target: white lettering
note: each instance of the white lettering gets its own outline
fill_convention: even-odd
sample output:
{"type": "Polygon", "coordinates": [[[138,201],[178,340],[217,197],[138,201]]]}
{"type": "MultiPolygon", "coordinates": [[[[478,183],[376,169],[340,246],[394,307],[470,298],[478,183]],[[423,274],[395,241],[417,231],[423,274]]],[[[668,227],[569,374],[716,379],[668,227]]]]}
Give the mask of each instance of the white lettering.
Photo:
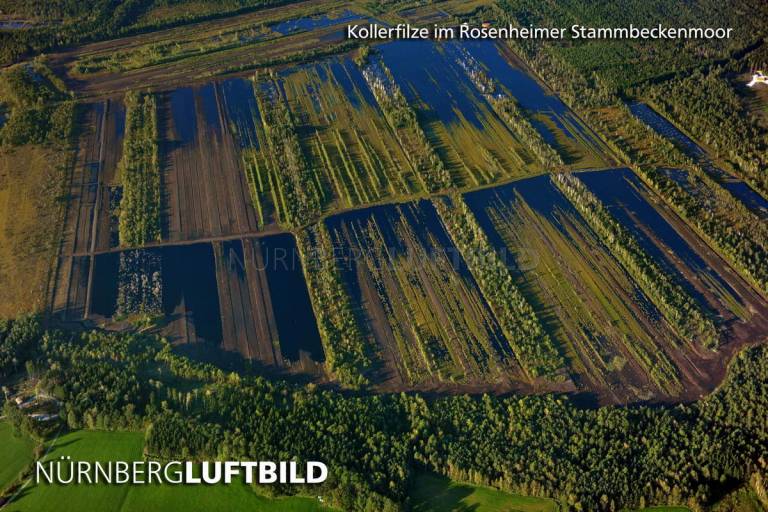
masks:
{"type": "Polygon", "coordinates": [[[38,461],[36,464],[36,476],[35,480],[37,484],[41,482],[40,474],[42,473],[45,478],[49,484],[53,483],[53,470],[51,467],[52,463],[50,461],[48,464],[48,471],[46,471],[45,467],[42,462],[38,461]]]}
{"type": "Polygon", "coordinates": [[[224,481],[227,485],[231,483],[233,477],[239,474],[239,468],[240,464],[238,462],[229,461],[225,462],[224,477],[224,481]]]}
{"type": "Polygon", "coordinates": [[[308,461],[307,464],[307,474],[306,479],[307,483],[321,483],[327,479],[328,472],[328,468],[324,463],[315,461],[308,461]],[[319,475],[315,475],[316,470],[319,471],[319,475]]]}
{"type": "Polygon", "coordinates": [[[261,462],[259,465],[259,483],[275,483],[277,480],[277,476],[276,471],[277,465],[273,462],[261,462]]]}

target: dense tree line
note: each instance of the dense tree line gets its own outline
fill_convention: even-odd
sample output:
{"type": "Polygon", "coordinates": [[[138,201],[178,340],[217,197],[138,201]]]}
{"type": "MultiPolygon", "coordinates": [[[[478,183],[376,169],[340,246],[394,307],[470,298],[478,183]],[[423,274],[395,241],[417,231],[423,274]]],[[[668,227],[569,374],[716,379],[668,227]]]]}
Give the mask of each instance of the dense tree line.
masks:
{"type": "Polygon", "coordinates": [[[582,111],[585,120],[594,128],[595,132],[617,157],[622,163],[629,164],[633,163],[651,167],[668,167],[687,168],[694,164],[693,160],[679,149],[667,138],[659,134],[631,112],[630,108],[625,103],[619,103],[611,107],[607,116],[600,110],[590,110],[582,111]]]}
{"type": "Polygon", "coordinates": [[[269,149],[268,165],[272,168],[268,178],[275,198],[275,205],[282,214],[280,220],[282,224],[291,227],[301,226],[316,218],[321,213],[321,193],[320,186],[313,177],[313,169],[308,163],[300,144],[294,117],[287,105],[287,100],[274,76],[267,78],[257,75],[254,86],[260,116],[269,149]]]}
{"type": "Polygon", "coordinates": [[[22,317],[16,320],[0,320],[0,380],[22,369],[25,361],[29,359],[40,335],[40,327],[35,317],[22,317]]]}
{"type": "Polygon", "coordinates": [[[419,124],[417,113],[407,100],[381,58],[376,58],[366,55],[362,72],[381,109],[406,153],[408,158],[425,190],[429,192],[434,192],[450,188],[453,182],[449,172],[419,124]]]}
{"type": "Polygon", "coordinates": [[[346,290],[341,273],[337,265],[337,253],[325,224],[321,223],[301,231],[297,236],[297,244],[302,260],[302,265],[326,356],[328,366],[334,373],[340,382],[348,386],[359,387],[367,384],[366,372],[371,368],[370,349],[356,317],[349,295],[346,290]]]}
{"type": "Polygon", "coordinates": [[[764,421],[766,405],[765,373],[768,369],[765,348],[743,353],[733,364],[728,381],[717,393],[695,405],[656,409],[642,407],[578,410],[565,400],[549,397],[497,400],[485,397],[481,401],[465,397],[435,401],[432,410],[436,423],[427,447],[416,451],[416,457],[456,478],[479,482],[493,482],[502,487],[529,494],[558,497],[573,510],[618,510],[626,506],[635,507],[653,503],[687,504],[695,510],[718,494],[720,485],[747,478],[761,466],[760,457],[765,457],[767,428],[764,421]]]}
{"type": "Polygon", "coordinates": [[[508,96],[494,96],[489,98],[490,103],[494,109],[510,128],[520,139],[526,147],[532,151],[547,170],[551,170],[556,167],[563,165],[563,161],[559,153],[550,145],[546,141],[535,127],[531,123],[523,111],[513,99],[508,96]]]}
{"type": "Polygon", "coordinates": [[[134,247],[161,239],[160,218],[161,199],[160,194],[161,182],[158,149],[157,109],[155,95],[131,91],[125,95],[126,117],[126,124],[122,158],[119,165],[119,179],[122,189],[122,193],[119,208],[119,233],[120,245],[134,247]]]}
{"type": "MultiPolygon", "coordinates": [[[[656,169],[638,166],[633,166],[633,170],[639,175],[655,190],[710,243],[743,275],[754,285],[764,293],[768,293],[768,249],[749,234],[748,230],[739,229],[733,219],[733,215],[725,215],[697,199],[676,182],[656,169]]],[[[719,197],[727,198],[730,194],[723,194],[719,197]]]]}
{"type": "MultiPolygon", "coordinates": [[[[322,460],[329,465],[331,477],[322,487],[305,490],[322,495],[345,510],[399,510],[407,508],[407,488],[413,471],[433,470],[461,480],[493,485],[515,492],[556,498],[570,510],[616,510],[656,503],[685,504],[697,510],[737,483],[764,478],[768,453],[768,348],[756,347],[743,352],[731,363],[726,381],[710,396],[690,405],[651,407],[638,406],[583,409],[559,396],[497,397],[448,396],[432,400],[406,394],[350,396],[333,391],[229,373],[175,354],[168,343],[154,336],[95,332],[46,332],[36,339],[35,367],[42,374],[40,386],[62,400],[69,426],[112,429],[146,428],[146,454],[163,458],[221,458],[322,460]]],[[[296,492],[300,487],[277,487],[272,492],[296,492]]]]}
{"type": "Polygon", "coordinates": [[[505,122],[512,132],[516,135],[526,148],[530,149],[545,168],[550,169],[563,165],[562,157],[543,137],[539,131],[533,126],[526,113],[517,103],[515,99],[501,89],[497,81],[490,77],[486,72],[468,52],[462,49],[457,60],[458,64],[464,69],[475,86],[496,112],[505,122]]]}

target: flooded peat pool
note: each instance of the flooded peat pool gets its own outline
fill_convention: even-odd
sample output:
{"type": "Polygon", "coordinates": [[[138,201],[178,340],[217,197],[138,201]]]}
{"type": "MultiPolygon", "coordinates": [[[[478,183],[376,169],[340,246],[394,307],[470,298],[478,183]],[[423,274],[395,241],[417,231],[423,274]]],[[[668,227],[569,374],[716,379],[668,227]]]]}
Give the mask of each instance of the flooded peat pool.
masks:
{"type": "Polygon", "coordinates": [[[377,47],[386,65],[390,69],[395,80],[410,103],[424,102],[433,113],[446,125],[460,122],[456,111],[481,130],[483,126],[476,104],[486,102],[472,84],[468,77],[454,60],[449,58],[439,46],[430,41],[398,40],[377,47]]]}
{"type": "Polygon", "coordinates": [[[106,253],[97,255],[94,260],[94,282],[91,297],[90,312],[105,317],[112,317],[116,312],[118,289],[119,253],[106,253]]]}
{"type": "Polygon", "coordinates": [[[263,260],[267,275],[271,298],[279,336],[282,355],[289,360],[299,361],[301,351],[307,352],[314,361],[323,362],[325,358],[314,314],[310,300],[295,239],[289,233],[261,238],[260,242],[263,260]]]}
{"type": "MultiPolygon", "coordinates": [[[[608,171],[582,172],[577,174],[591,192],[595,194],[622,225],[631,231],[644,249],[671,275],[678,274],[670,260],[672,255],[684,262],[687,267],[699,275],[707,275],[733,294],[733,291],[723,278],[710,267],[697,252],[640,193],[644,187],[637,177],[628,168],[608,171]],[[671,255],[666,252],[671,251],[671,255]]],[[[699,299],[703,300],[699,294],[681,275],[677,280],[699,299]]]]}
{"type": "Polygon", "coordinates": [[[197,128],[197,123],[193,88],[185,87],[174,90],[170,94],[170,99],[171,111],[175,133],[179,137],[181,142],[186,145],[192,144],[196,140],[197,128]]]}
{"type": "MultiPolygon", "coordinates": [[[[533,113],[541,114],[550,119],[555,126],[569,137],[574,138],[579,137],[592,138],[581,126],[567,107],[557,96],[547,93],[538,81],[523,71],[512,66],[501,53],[499,47],[491,41],[466,41],[464,45],[469,54],[487,69],[490,76],[501,84],[519,103],[523,108],[533,113]]],[[[542,135],[550,144],[554,143],[554,136],[550,129],[543,123],[534,119],[532,122],[542,135]]]]}
{"type": "Polygon", "coordinates": [[[260,121],[260,117],[253,88],[253,81],[241,78],[232,78],[220,83],[224,107],[228,120],[233,127],[239,144],[241,148],[259,148],[259,142],[257,136],[256,123],[260,121]]]}
{"type": "Polygon", "coordinates": [[[309,31],[321,28],[324,28],[347,22],[363,19],[364,17],[348,9],[336,16],[332,15],[326,15],[307,17],[301,17],[276,23],[270,26],[272,30],[283,35],[286,35],[302,31],[309,31]]]}
{"type": "Polygon", "coordinates": [[[210,244],[201,243],[190,245],[165,247],[161,249],[164,287],[163,294],[163,307],[165,315],[173,320],[180,310],[185,311],[196,332],[197,337],[202,338],[207,342],[217,344],[221,342],[222,334],[219,303],[215,271],[213,250],[210,244]]]}

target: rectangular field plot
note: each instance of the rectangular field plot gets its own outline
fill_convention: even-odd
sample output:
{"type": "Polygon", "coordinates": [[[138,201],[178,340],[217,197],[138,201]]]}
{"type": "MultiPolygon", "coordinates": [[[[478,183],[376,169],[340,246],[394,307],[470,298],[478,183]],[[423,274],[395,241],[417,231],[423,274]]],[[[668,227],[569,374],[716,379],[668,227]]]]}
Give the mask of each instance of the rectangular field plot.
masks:
{"type": "Polygon", "coordinates": [[[766,305],[764,300],[732,272],[719,257],[696,237],[678,218],[666,210],[655,206],[649,192],[631,171],[624,169],[607,172],[591,172],[579,173],[579,177],[623,225],[629,229],[649,254],[670,274],[675,276],[703,306],[719,318],[719,322],[729,328],[729,336],[738,338],[744,336],[744,331],[761,326],[766,327],[766,305]]]}
{"type": "Polygon", "coordinates": [[[381,366],[377,379],[383,386],[434,385],[441,382],[466,384],[481,383],[491,385],[523,380],[522,373],[510,354],[509,345],[464,263],[442,226],[431,203],[423,201],[396,206],[376,207],[329,218],[327,224],[336,251],[336,262],[356,307],[358,316],[376,351],[381,366]]]}
{"type": "Polygon", "coordinates": [[[291,110],[296,119],[301,145],[320,183],[324,207],[345,208],[418,192],[420,187],[407,159],[388,125],[358,67],[347,58],[324,61],[318,64],[297,67],[282,73],[280,82],[291,110]]]}
{"type": "Polygon", "coordinates": [[[421,190],[406,157],[388,126],[357,66],[348,59],[330,59],[314,65],[294,67],[272,77],[254,82],[241,79],[227,80],[221,84],[227,115],[240,147],[241,162],[259,225],[297,225],[317,217],[323,211],[342,209],[416,193],[421,190]],[[290,118],[290,126],[277,120],[281,115],[290,118]],[[296,208],[300,203],[304,211],[296,208]]]}
{"type": "MultiPolygon", "coordinates": [[[[297,53],[320,51],[327,51],[329,47],[344,43],[346,23],[365,23],[366,17],[364,8],[336,0],[307,0],[286,5],[226,16],[216,15],[214,19],[163,30],[146,31],[139,28],[137,33],[131,36],[88,44],[52,55],[51,64],[61,76],[65,76],[72,89],[91,95],[108,95],[138,88],[160,88],[181,87],[192,82],[230,72],[256,68],[271,62],[294,58],[297,53]]],[[[150,25],[156,25],[159,18],[147,13],[150,25]]],[[[166,12],[172,8],[165,6],[159,9],[166,12]]]]}
{"type": "Polygon", "coordinates": [[[540,167],[533,156],[504,124],[477,90],[457,61],[450,47],[427,42],[413,41],[397,41],[378,46],[376,50],[382,54],[384,64],[391,72],[394,79],[410,104],[416,108],[420,124],[430,142],[449,171],[453,182],[460,187],[468,187],[486,184],[510,177],[519,177],[540,172],[540,167]]]}
{"type": "Polygon", "coordinates": [[[768,220],[768,200],[753,189],[745,182],[727,173],[715,164],[705,150],[683,133],[674,125],[646,104],[640,102],[636,102],[629,105],[631,112],[639,119],[645,123],[660,135],[668,139],[695,161],[708,173],[720,181],[725,189],[738,199],[748,208],[763,220],[768,220]]]}
{"type": "Polygon", "coordinates": [[[121,102],[117,100],[106,100],[102,102],[87,104],[82,107],[77,118],[78,139],[76,157],[69,183],[69,201],[66,209],[64,230],[62,234],[59,259],[56,270],[52,309],[54,313],[64,312],[67,319],[81,319],[87,312],[85,307],[87,291],[89,286],[91,256],[95,251],[107,249],[116,244],[116,221],[109,216],[111,187],[115,180],[122,144],[124,129],[125,111],[121,102]]]}
{"type": "Polygon", "coordinates": [[[96,233],[96,250],[104,250],[118,245],[118,221],[117,216],[109,215],[116,200],[117,186],[119,182],[119,163],[122,155],[126,116],[125,106],[120,99],[112,99],[105,102],[105,112],[103,132],[100,144],[100,158],[101,166],[99,180],[100,181],[98,215],[96,233]]]}
{"type": "Polygon", "coordinates": [[[218,289],[222,315],[222,342],[225,350],[236,351],[249,359],[257,360],[268,366],[288,367],[295,363],[310,371],[314,370],[315,363],[323,363],[324,357],[294,240],[291,235],[278,235],[261,239],[247,239],[214,243],[218,289]]]}
{"type": "MultiPolygon", "coordinates": [[[[258,238],[247,238],[96,254],[89,317],[93,320],[119,325],[124,322],[133,322],[145,315],[157,318],[163,333],[175,345],[204,357],[222,357],[222,361],[233,361],[232,353],[263,367],[322,376],[323,352],[293,235],[285,234],[258,238]]],[[[70,316],[83,317],[87,290],[88,258],[77,258],[73,280],[73,289],[69,291],[70,316]]]]}
{"type": "Polygon", "coordinates": [[[636,187],[637,196],[628,202],[628,190],[619,183],[631,177],[628,172],[618,170],[577,174],[622,223],[629,222],[629,228],[647,252],[713,317],[724,338],[724,345],[715,353],[680,338],[618,260],[563,195],[552,184],[548,177],[533,178],[505,186],[467,194],[466,199],[489,238],[514,272],[519,286],[536,310],[548,330],[564,349],[572,377],[579,387],[595,391],[605,400],[622,402],[673,397],[693,398],[712,388],[722,374],[722,361],[739,345],[747,341],[747,333],[756,328],[766,329],[766,304],[688,230],[678,222],[671,226],[636,187]],[[632,227],[631,218],[642,219],[644,228],[632,227]]]}
{"type": "Polygon", "coordinates": [[[258,230],[259,224],[250,196],[246,178],[241,169],[238,152],[222,102],[222,92],[220,84],[210,83],[200,87],[178,89],[166,94],[159,115],[162,164],[162,240],[180,241],[250,233],[258,230]]]}

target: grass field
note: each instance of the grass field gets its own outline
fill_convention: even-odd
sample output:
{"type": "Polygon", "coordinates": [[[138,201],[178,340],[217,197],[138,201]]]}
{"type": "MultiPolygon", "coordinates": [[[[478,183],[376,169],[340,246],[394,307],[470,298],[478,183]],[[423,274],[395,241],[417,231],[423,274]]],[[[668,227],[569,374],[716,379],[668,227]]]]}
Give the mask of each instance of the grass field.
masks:
{"type": "Polygon", "coordinates": [[[428,473],[422,473],[415,478],[411,494],[413,512],[438,512],[461,511],[484,512],[555,512],[559,510],[559,506],[552,500],[510,494],[490,488],[458,483],[444,477],[428,473]]]}
{"type": "MultiPolygon", "coordinates": [[[[245,485],[217,486],[178,486],[78,485],[63,486],[29,484],[5,510],[12,512],[32,511],[36,512],[55,511],[60,512],[90,510],[109,512],[140,512],[178,510],[238,510],[306,512],[331,510],[320,506],[316,499],[301,497],[270,499],[258,495],[245,485]]],[[[142,457],[143,434],[134,432],[111,432],[77,431],[63,435],[56,440],[46,458],[53,459],[63,456],[69,456],[74,460],[104,461],[111,460],[138,460],[142,457]]],[[[0,440],[10,437],[0,427],[0,440]]],[[[6,464],[1,464],[0,478],[4,478],[6,464]]],[[[0,456],[0,462],[6,462],[5,449],[0,456]]]]}
{"type": "Polygon", "coordinates": [[[62,157],[51,150],[37,146],[24,146],[0,151],[0,284],[0,318],[10,318],[29,311],[38,310],[42,307],[52,255],[51,251],[55,244],[55,229],[58,224],[59,207],[56,199],[60,194],[63,171],[55,167],[62,157]]]}
{"type": "Polygon", "coordinates": [[[25,466],[32,460],[34,443],[31,439],[25,436],[15,436],[10,424],[4,421],[0,421],[0,451],[0,490],[4,489],[7,485],[14,481],[25,466]]]}

